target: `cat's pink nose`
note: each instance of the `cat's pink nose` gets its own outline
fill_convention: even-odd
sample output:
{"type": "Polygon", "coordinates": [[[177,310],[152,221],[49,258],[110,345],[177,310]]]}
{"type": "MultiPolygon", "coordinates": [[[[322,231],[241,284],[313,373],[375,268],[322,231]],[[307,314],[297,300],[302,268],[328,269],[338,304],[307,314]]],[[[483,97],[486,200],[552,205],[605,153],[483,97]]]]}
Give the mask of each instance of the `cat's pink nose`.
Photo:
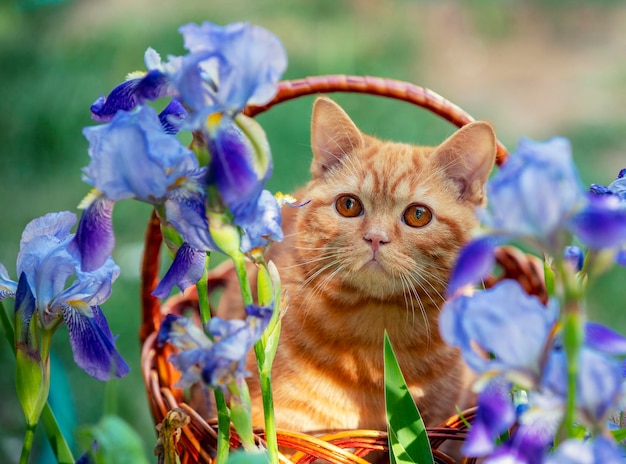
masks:
{"type": "Polygon", "coordinates": [[[381,245],[389,243],[389,240],[386,234],[378,232],[374,233],[368,233],[364,236],[364,240],[370,244],[374,253],[377,252],[381,245]]]}

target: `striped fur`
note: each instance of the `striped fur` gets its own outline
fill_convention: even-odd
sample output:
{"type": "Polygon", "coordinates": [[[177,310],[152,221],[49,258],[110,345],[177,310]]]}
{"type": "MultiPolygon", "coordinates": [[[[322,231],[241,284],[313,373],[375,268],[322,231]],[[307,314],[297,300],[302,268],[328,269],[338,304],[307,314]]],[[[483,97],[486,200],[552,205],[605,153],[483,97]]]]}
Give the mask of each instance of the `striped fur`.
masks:
{"type": "MultiPolygon", "coordinates": [[[[445,345],[439,336],[437,321],[451,267],[461,246],[468,240],[477,223],[473,209],[484,202],[484,184],[496,157],[494,130],[487,123],[475,122],[460,130],[438,147],[425,147],[382,141],[361,133],[342,109],[329,99],[321,97],[315,103],[312,126],[313,161],[311,181],[295,196],[308,205],[284,211],[285,242],[273,245],[269,256],[279,266],[288,304],[283,320],[281,340],[273,371],[276,415],[278,427],[306,431],[366,428],[385,429],[383,381],[383,332],[387,331],[411,391],[428,425],[435,425],[454,413],[467,379],[458,351],[445,345]],[[412,228],[403,221],[403,212],[413,203],[423,204],[433,211],[433,219],[426,227],[412,228]],[[334,206],[337,198],[345,194],[356,195],[364,207],[362,216],[342,217],[334,206]]],[[[263,420],[257,380],[250,378],[255,423],[262,426],[263,420]]]]}

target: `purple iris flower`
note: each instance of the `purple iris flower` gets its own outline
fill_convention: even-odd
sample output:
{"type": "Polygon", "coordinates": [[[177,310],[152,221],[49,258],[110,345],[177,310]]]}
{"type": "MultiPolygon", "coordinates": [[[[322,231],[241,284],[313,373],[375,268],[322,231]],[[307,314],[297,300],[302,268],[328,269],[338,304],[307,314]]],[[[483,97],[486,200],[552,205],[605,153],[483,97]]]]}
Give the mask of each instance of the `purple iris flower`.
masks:
{"type": "MultiPolygon", "coordinates": [[[[585,245],[595,250],[621,247],[626,241],[626,206],[620,196],[626,196],[626,181],[622,175],[608,187],[593,185],[589,194],[585,192],[572,159],[569,141],[563,138],[554,138],[544,142],[536,142],[526,139],[521,140],[517,152],[513,153],[497,174],[487,184],[489,203],[488,209],[479,211],[482,222],[489,230],[488,234],[469,243],[461,251],[449,285],[448,296],[452,295],[460,288],[480,281],[488,273],[493,262],[492,256],[496,243],[515,238],[526,240],[533,244],[539,244],[541,251],[554,255],[565,246],[566,232],[571,232],[585,245]]],[[[619,255],[617,261],[626,263],[626,252],[619,255]]]]}
{"type": "Polygon", "coordinates": [[[564,442],[552,453],[547,456],[544,462],[547,464],[579,464],[620,463],[624,462],[625,456],[624,451],[613,439],[604,436],[600,436],[595,438],[584,440],[570,439],[564,442]]]}
{"type": "Polygon", "coordinates": [[[626,203],[617,195],[597,195],[590,192],[587,202],[584,207],[573,216],[568,222],[568,227],[580,240],[584,245],[596,250],[621,247],[626,241],[626,203]]]}
{"type": "Polygon", "coordinates": [[[182,26],[179,30],[183,36],[185,47],[190,53],[181,57],[171,57],[167,63],[162,63],[159,55],[151,47],[147,50],[144,59],[148,72],[133,76],[115,88],[108,97],[100,96],[92,106],[92,117],[98,122],[108,122],[120,110],[129,111],[147,101],[163,97],[173,97],[181,100],[186,107],[193,111],[194,126],[216,111],[233,116],[249,104],[260,105],[269,101],[276,94],[276,85],[285,69],[287,62],[286,53],[279,39],[264,28],[246,23],[236,23],[225,26],[205,22],[201,25],[189,24],[182,26]]]}
{"type": "Polygon", "coordinates": [[[260,105],[269,101],[276,93],[276,86],[286,67],[287,62],[286,53],[279,39],[264,28],[246,23],[236,23],[225,26],[219,26],[205,21],[202,25],[190,24],[182,26],[179,30],[183,36],[185,48],[191,52],[183,58],[179,68],[171,67],[168,75],[178,90],[184,103],[194,110],[201,121],[212,113],[217,112],[226,114],[232,117],[248,104],[260,105]]]}
{"type": "Polygon", "coordinates": [[[478,408],[476,416],[471,425],[468,436],[463,445],[463,453],[468,456],[484,456],[492,452],[495,447],[495,440],[504,433],[514,424],[516,417],[515,410],[511,401],[510,383],[500,376],[490,381],[478,396],[478,408]]]}
{"type": "Polygon", "coordinates": [[[582,185],[571,156],[571,146],[565,138],[554,138],[544,142],[537,142],[527,139],[521,139],[517,151],[513,153],[494,178],[490,180],[487,187],[489,202],[488,208],[483,214],[484,223],[492,229],[511,236],[536,238],[548,244],[554,244],[557,234],[563,223],[580,204],[584,200],[582,185]]]}
{"type": "Polygon", "coordinates": [[[212,318],[207,325],[208,332],[215,340],[214,342],[188,318],[171,314],[167,315],[158,333],[159,344],[170,343],[180,350],[168,359],[182,375],[178,386],[187,387],[199,381],[216,388],[226,389],[228,384],[250,375],[246,370],[246,355],[260,338],[271,318],[273,305],[262,307],[253,305],[246,307],[247,319],[226,320],[219,318],[212,318]]]}
{"type": "Polygon", "coordinates": [[[89,152],[91,159],[90,163],[84,170],[83,180],[94,186],[96,192],[90,201],[81,219],[77,232],[76,243],[85,270],[91,270],[100,266],[113,249],[114,243],[112,216],[114,202],[129,198],[133,198],[155,205],[163,205],[168,199],[176,197],[176,189],[186,190],[186,197],[193,196],[197,203],[204,204],[204,191],[197,183],[202,171],[193,152],[183,146],[174,135],[166,133],[155,111],[146,105],[132,112],[119,111],[109,123],[84,129],[84,133],[90,144],[89,152]]]}
{"type": "MultiPolygon", "coordinates": [[[[580,352],[579,357],[576,398],[578,415],[580,421],[593,429],[602,429],[618,407],[624,386],[623,364],[620,360],[604,353],[592,349],[584,345],[580,352]]],[[[567,393],[567,377],[565,353],[561,350],[554,350],[551,354],[544,371],[542,382],[542,389],[560,397],[564,404],[567,393]]]]}
{"type": "Polygon", "coordinates": [[[439,325],[442,337],[448,344],[459,347],[468,365],[478,373],[491,376],[500,373],[509,380],[526,387],[539,385],[542,366],[546,353],[551,348],[545,345],[550,342],[553,329],[556,322],[558,309],[555,302],[550,302],[548,307],[544,306],[537,297],[528,295],[516,280],[504,280],[491,289],[475,293],[471,296],[461,295],[446,302],[440,316],[439,325]]]}
{"type": "Polygon", "coordinates": [[[531,427],[522,425],[517,429],[513,435],[484,460],[485,464],[541,464],[543,455],[547,446],[545,434],[531,427]]]}
{"type": "Polygon", "coordinates": [[[521,139],[517,151],[513,153],[487,185],[488,209],[478,211],[482,222],[489,230],[488,236],[479,238],[469,243],[461,251],[449,285],[448,295],[452,295],[458,289],[469,284],[475,284],[488,274],[494,261],[493,250],[498,243],[512,238],[529,239],[534,242],[539,242],[549,249],[555,251],[565,245],[559,242],[564,223],[585,200],[581,182],[572,159],[569,141],[563,138],[554,138],[544,142],[537,142],[527,139],[521,139]]]}
{"type": "Polygon", "coordinates": [[[192,248],[186,241],[178,250],[170,267],[153,292],[153,295],[159,298],[168,298],[172,288],[176,285],[183,291],[188,287],[197,283],[200,279],[204,271],[206,260],[206,252],[192,248]]]}
{"type": "MultiPolygon", "coordinates": [[[[130,111],[136,107],[150,101],[163,97],[177,95],[177,91],[165,73],[160,57],[153,49],[149,48],[143,57],[149,72],[131,74],[128,80],[115,87],[107,97],[101,96],[91,105],[92,119],[98,122],[109,122],[119,110],[130,111]]],[[[181,118],[185,118],[186,112],[181,105],[178,110],[182,110],[181,118]]]]}
{"type": "Polygon", "coordinates": [[[112,284],[119,274],[118,267],[109,256],[100,267],[88,272],[81,269],[80,260],[67,250],[75,236],[69,232],[76,221],[75,214],[68,212],[58,212],[45,215],[30,222],[23,232],[17,261],[18,285],[14,286],[4,284],[6,290],[5,295],[10,295],[11,288],[15,288],[16,316],[21,318],[21,326],[25,332],[16,334],[21,341],[26,341],[32,323],[40,324],[41,330],[53,330],[63,321],[67,326],[75,362],[92,377],[101,380],[107,380],[112,376],[123,377],[130,369],[115,349],[115,340],[99,306],[110,296],[112,284]],[[36,319],[31,316],[38,314],[36,319]]]}

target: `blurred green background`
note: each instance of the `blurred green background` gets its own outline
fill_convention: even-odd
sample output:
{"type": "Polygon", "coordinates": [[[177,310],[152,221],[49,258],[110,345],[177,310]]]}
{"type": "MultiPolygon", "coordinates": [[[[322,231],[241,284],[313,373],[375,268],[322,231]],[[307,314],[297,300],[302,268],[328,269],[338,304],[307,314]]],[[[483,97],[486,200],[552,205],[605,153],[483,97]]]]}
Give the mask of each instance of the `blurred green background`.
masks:
{"type": "MultiPolygon", "coordinates": [[[[521,135],[541,140],[557,134],[570,137],[583,181],[608,184],[626,163],[626,34],[626,5],[617,1],[550,1],[476,0],[471,2],[400,0],[276,0],[186,1],[158,0],[16,0],[0,2],[0,155],[1,197],[0,258],[15,279],[15,260],[21,231],[28,221],[49,211],[73,210],[89,188],[81,180],[81,168],[88,163],[87,144],[80,130],[91,123],[88,106],[101,94],[109,92],[130,71],[143,69],[143,52],[150,45],[163,55],[184,53],[177,27],[184,23],[208,20],[222,24],[243,20],[262,25],[277,34],[286,46],[290,62],[285,78],[332,73],[385,76],[408,81],[434,89],[479,118],[493,122],[501,140],[512,150],[521,135]]],[[[114,219],[118,243],[114,257],[123,270],[104,309],[124,357],[134,369],[127,378],[116,383],[119,413],[139,431],[150,456],[155,438],[139,367],[138,325],[139,321],[138,274],[144,228],[151,209],[145,205],[123,202],[116,206],[114,219]]],[[[452,126],[413,106],[370,96],[336,95],[362,129],[379,137],[434,145],[453,132],[452,126]]],[[[272,190],[289,191],[306,179],[310,157],[308,128],[312,98],[306,98],[280,106],[259,118],[268,133],[275,160],[275,174],[269,185],[272,190]]],[[[65,333],[55,336],[54,350],[61,367],[52,387],[64,411],[73,413],[78,424],[95,424],[103,411],[104,385],[88,377],[73,364],[65,333]]],[[[23,431],[23,420],[13,388],[13,364],[8,343],[0,341],[0,381],[0,462],[17,462],[23,431]]],[[[622,287],[626,273],[621,268],[604,277],[594,289],[590,309],[592,317],[626,332],[622,287]]],[[[40,462],[53,462],[43,454],[40,462]]]]}

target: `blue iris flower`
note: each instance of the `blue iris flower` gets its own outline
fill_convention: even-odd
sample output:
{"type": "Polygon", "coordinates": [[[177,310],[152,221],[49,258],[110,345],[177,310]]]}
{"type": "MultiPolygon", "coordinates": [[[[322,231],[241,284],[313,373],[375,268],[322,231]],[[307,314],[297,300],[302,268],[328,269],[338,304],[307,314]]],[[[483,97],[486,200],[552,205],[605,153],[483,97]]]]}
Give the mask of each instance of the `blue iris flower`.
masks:
{"type": "Polygon", "coordinates": [[[620,463],[624,462],[625,457],[623,448],[618,445],[612,438],[604,436],[600,436],[592,439],[582,440],[570,439],[562,443],[555,452],[548,455],[544,462],[547,464],[587,464],[610,463],[620,463]]]}
{"type": "Polygon", "coordinates": [[[544,142],[536,142],[526,139],[521,140],[517,151],[513,153],[495,176],[489,180],[487,188],[489,201],[489,207],[478,212],[487,233],[466,245],[461,251],[450,280],[447,296],[452,296],[462,287],[480,281],[489,271],[494,261],[493,250],[500,243],[513,239],[520,239],[539,247],[540,251],[556,256],[568,245],[570,234],[576,236],[582,244],[594,250],[618,248],[626,242],[626,203],[622,202],[619,194],[611,194],[611,188],[622,193],[626,184],[622,176],[608,187],[594,186],[591,193],[585,192],[572,159],[570,144],[566,139],[557,137],[544,142]]]}
{"type": "Polygon", "coordinates": [[[131,112],[119,111],[109,123],[84,129],[84,133],[89,142],[90,163],[84,170],[83,179],[94,187],[95,194],[89,198],[77,231],[76,245],[82,260],[83,269],[90,270],[97,268],[112,251],[114,244],[112,216],[115,201],[132,198],[158,206],[164,205],[168,202],[184,201],[204,205],[205,194],[199,182],[204,175],[204,169],[199,167],[197,159],[192,151],[182,146],[175,135],[166,133],[157,114],[151,107],[142,106],[131,112]]]}
{"type": "Polygon", "coordinates": [[[63,321],[67,326],[75,362],[92,377],[104,381],[112,376],[123,377],[130,369],[115,349],[115,340],[99,306],[110,296],[112,284],[119,274],[119,267],[108,256],[100,267],[87,272],[81,268],[80,261],[68,250],[76,237],[70,231],[76,221],[76,216],[68,211],[45,215],[30,222],[22,234],[17,262],[18,283],[11,282],[3,265],[0,271],[0,286],[3,296],[15,296],[16,317],[20,318],[20,323],[15,325],[22,330],[16,334],[16,340],[28,344],[32,324],[38,324],[40,330],[54,331],[63,321]]]}
{"type": "Polygon", "coordinates": [[[449,344],[460,348],[467,363],[475,371],[487,377],[502,375],[509,380],[527,387],[539,385],[542,369],[542,362],[545,357],[558,314],[557,302],[550,302],[547,309],[537,297],[528,295],[516,280],[504,280],[493,288],[470,296],[462,295],[446,302],[440,316],[439,325],[442,337],[449,344]]]}
{"type": "Polygon", "coordinates": [[[211,340],[190,318],[172,314],[168,314],[161,325],[157,339],[159,344],[169,343],[180,350],[169,358],[173,366],[183,374],[177,385],[187,387],[200,381],[210,386],[226,390],[230,383],[238,381],[251,374],[246,370],[246,355],[258,340],[269,323],[272,315],[272,304],[265,307],[251,305],[246,307],[247,319],[224,320],[216,317],[211,319],[207,326],[207,331],[215,340],[211,340]]]}
{"type": "Polygon", "coordinates": [[[244,23],[219,26],[206,22],[200,25],[188,24],[180,28],[188,54],[163,61],[156,51],[148,48],[144,58],[148,72],[133,74],[106,97],[102,96],[92,106],[92,117],[106,125],[84,129],[90,144],[91,163],[85,170],[84,180],[95,186],[95,193],[84,203],[87,207],[77,231],[77,248],[86,269],[98,267],[113,248],[114,240],[111,216],[114,202],[126,198],[133,198],[158,206],[163,225],[173,225],[182,237],[182,247],[178,250],[171,268],[154,294],[166,296],[174,284],[183,289],[201,275],[200,263],[206,251],[219,249],[212,237],[207,212],[230,215],[231,222],[240,232],[239,248],[243,253],[266,245],[270,241],[282,239],[279,204],[263,187],[272,172],[271,156],[265,135],[256,122],[240,114],[247,104],[266,104],[276,93],[278,82],[286,67],[286,53],[279,39],[264,28],[244,23]],[[209,165],[201,168],[193,151],[182,147],[174,135],[180,129],[194,131],[193,150],[209,153],[209,165]],[[163,97],[171,98],[171,102],[158,117],[145,103],[163,97]]]}
{"type": "Polygon", "coordinates": [[[183,36],[185,48],[190,52],[178,63],[179,67],[170,66],[168,73],[179,92],[182,100],[203,120],[212,113],[217,112],[232,116],[242,111],[247,104],[260,105],[268,102],[276,94],[276,86],[287,65],[286,53],[279,39],[264,28],[246,23],[236,23],[225,26],[219,26],[205,21],[202,25],[190,24],[182,26],[179,30],[183,36]]]}
{"type": "MultiPolygon", "coordinates": [[[[445,304],[440,317],[440,333],[448,344],[459,347],[468,365],[479,374],[479,413],[468,437],[465,449],[470,455],[484,455],[496,450],[488,462],[497,462],[505,457],[533,455],[529,462],[539,462],[543,449],[549,447],[564,413],[567,395],[567,362],[560,338],[561,334],[557,324],[558,308],[554,299],[545,307],[536,297],[527,295],[516,280],[504,280],[492,288],[472,295],[459,295],[445,304]],[[513,407],[509,391],[512,384],[529,392],[527,405],[518,411],[518,418],[513,417],[513,407]],[[496,449],[495,440],[517,421],[519,426],[509,440],[496,449]]],[[[584,344],[581,349],[578,367],[576,405],[577,419],[592,430],[602,430],[620,405],[625,387],[622,357],[626,354],[626,338],[599,323],[587,322],[584,326],[584,344]]]]}

